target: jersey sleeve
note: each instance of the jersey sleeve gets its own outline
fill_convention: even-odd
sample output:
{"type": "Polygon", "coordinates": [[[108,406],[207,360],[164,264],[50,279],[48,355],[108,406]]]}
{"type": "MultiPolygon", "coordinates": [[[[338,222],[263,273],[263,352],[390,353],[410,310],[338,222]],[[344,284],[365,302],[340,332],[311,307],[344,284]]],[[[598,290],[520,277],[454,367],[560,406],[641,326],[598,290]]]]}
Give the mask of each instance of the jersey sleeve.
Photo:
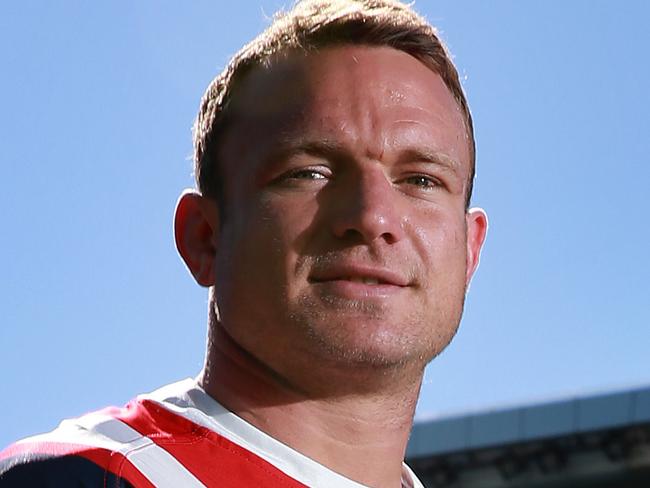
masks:
{"type": "Polygon", "coordinates": [[[91,460],[81,456],[71,454],[60,456],[51,456],[34,453],[28,453],[17,456],[0,459],[0,488],[21,487],[35,487],[50,488],[67,486],[82,487],[97,487],[130,488],[133,486],[126,480],[117,476],[91,460]]]}

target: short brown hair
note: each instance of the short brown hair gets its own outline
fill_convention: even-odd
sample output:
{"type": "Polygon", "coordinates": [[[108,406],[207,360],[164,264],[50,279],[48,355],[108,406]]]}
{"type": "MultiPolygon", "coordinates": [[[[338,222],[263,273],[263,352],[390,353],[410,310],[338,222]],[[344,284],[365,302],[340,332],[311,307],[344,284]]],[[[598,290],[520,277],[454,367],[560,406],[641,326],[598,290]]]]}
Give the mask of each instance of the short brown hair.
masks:
{"type": "Polygon", "coordinates": [[[202,98],[198,115],[194,127],[194,166],[196,182],[199,190],[204,195],[215,198],[222,204],[223,188],[217,158],[217,146],[227,123],[226,117],[234,88],[240,80],[256,66],[269,65],[276,55],[295,49],[307,52],[330,46],[349,44],[376,46],[387,46],[408,53],[439,74],[459,105],[464,115],[470,143],[470,171],[466,199],[466,208],[470,203],[475,170],[475,144],[471,114],[459,78],[458,73],[445,46],[438,36],[436,29],[408,6],[396,0],[299,0],[289,12],[277,14],[269,27],[234,55],[225,69],[210,84],[202,98]]]}

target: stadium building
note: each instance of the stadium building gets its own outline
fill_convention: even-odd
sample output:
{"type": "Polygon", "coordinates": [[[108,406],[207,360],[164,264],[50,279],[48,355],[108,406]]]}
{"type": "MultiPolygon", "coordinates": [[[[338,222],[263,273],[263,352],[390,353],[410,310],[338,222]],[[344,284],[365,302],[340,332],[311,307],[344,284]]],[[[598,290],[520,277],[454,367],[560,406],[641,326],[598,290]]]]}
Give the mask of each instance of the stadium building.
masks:
{"type": "Polygon", "coordinates": [[[416,423],[407,450],[407,461],[428,488],[650,488],[650,387],[621,392],[493,411],[416,423]]]}

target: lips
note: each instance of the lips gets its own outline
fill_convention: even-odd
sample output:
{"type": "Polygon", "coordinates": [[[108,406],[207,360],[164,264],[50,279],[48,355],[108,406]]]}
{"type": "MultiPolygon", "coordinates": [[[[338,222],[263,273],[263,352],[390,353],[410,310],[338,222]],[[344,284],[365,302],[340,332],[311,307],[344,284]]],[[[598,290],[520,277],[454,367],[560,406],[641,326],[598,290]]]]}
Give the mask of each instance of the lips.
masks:
{"type": "Polygon", "coordinates": [[[385,282],[381,281],[378,279],[370,277],[359,277],[352,276],[348,277],[340,278],[341,280],[361,283],[371,285],[385,284],[385,282]]]}
{"type": "Polygon", "coordinates": [[[384,285],[400,287],[405,287],[410,285],[409,279],[401,274],[384,268],[377,268],[354,265],[338,265],[314,272],[309,278],[310,282],[319,283],[340,281],[370,285],[384,285]]]}

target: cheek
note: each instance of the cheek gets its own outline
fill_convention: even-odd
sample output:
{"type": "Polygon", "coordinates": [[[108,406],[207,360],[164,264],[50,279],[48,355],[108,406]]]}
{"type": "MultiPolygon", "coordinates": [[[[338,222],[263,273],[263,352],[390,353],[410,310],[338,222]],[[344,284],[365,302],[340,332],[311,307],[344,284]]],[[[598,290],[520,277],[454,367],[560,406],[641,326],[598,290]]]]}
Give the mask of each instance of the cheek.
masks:
{"type": "Polygon", "coordinates": [[[319,206],[316,195],[311,194],[307,195],[298,194],[294,196],[288,195],[279,195],[271,194],[262,199],[259,206],[259,212],[265,234],[273,236],[280,251],[301,254],[305,252],[314,236],[320,232],[322,225],[318,225],[319,206]]]}
{"type": "Polygon", "coordinates": [[[231,262],[229,266],[231,278],[243,271],[249,274],[253,273],[260,282],[266,281],[267,286],[271,284],[282,285],[288,281],[287,277],[296,266],[296,262],[308,238],[310,225],[313,221],[313,212],[309,204],[289,202],[284,199],[268,197],[262,198],[246,207],[242,206],[233,220],[231,230],[224,235],[226,252],[225,259],[231,262]]]}
{"type": "Polygon", "coordinates": [[[436,282],[442,278],[455,289],[457,283],[463,283],[466,270],[466,234],[464,218],[442,212],[427,212],[426,218],[418,220],[418,224],[412,227],[414,235],[415,249],[421,259],[427,281],[436,282]]]}
{"type": "Polygon", "coordinates": [[[246,207],[240,206],[229,221],[224,225],[218,246],[217,276],[216,291],[219,309],[226,322],[234,323],[240,321],[251,323],[274,316],[278,311],[276,305],[282,303],[287,287],[287,264],[290,259],[286,244],[288,237],[286,227],[276,213],[262,206],[250,204],[246,207]],[[252,296],[258,306],[250,307],[252,296]]]}
{"type": "Polygon", "coordinates": [[[302,247],[314,219],[314,212],[310,209],[311,205],[307,202],[293,202],[289,199],[269,199],[261,202],[258,211],[259,215],[257,229],[250,229],[251,234],[257,234],[259,238],[269,243],[278,255],[289,254],[299,252],[302,247]]]}

